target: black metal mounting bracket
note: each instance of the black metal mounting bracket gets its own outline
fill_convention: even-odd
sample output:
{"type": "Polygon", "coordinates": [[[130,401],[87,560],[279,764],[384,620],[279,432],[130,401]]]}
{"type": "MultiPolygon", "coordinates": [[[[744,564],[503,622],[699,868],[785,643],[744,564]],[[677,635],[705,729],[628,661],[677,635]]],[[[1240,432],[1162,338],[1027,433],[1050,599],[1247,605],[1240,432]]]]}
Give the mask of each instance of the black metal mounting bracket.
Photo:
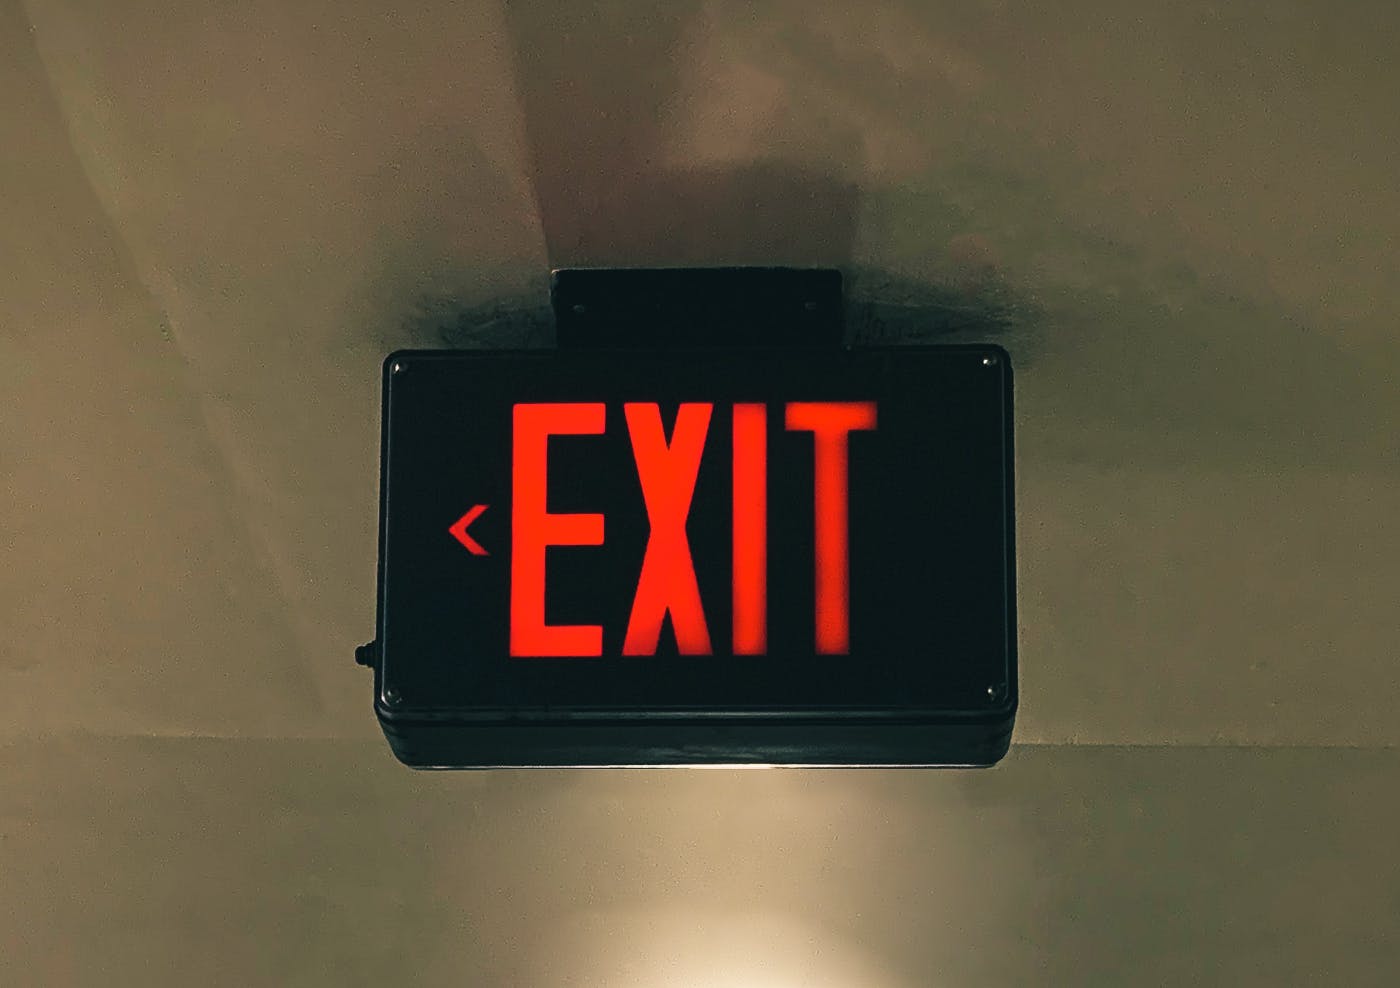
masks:
{"type": "Polygon", "coordinates": [[[558,346],[562,349],[764,347],[832,347],[841,345],[844,333],[844,304],[842,275],[838,270],[819,268],[718,267],[714,268],[568,268],[551,272],[551,304],[555,317],[558,346]]]}

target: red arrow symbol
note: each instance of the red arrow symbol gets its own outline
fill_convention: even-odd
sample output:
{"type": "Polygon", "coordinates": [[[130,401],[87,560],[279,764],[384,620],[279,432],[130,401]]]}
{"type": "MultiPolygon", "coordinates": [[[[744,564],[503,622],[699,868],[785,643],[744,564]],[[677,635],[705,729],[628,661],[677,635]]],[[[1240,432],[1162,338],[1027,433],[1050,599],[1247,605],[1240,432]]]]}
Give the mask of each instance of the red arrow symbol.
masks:
{"type": "Polygon", "coordinates": [[[487,550],[466,533],[466,530],[489,506],[480,504],[473,507],[449,528],[449,532],[467,549],[475,555],[488,555],[487,550]]]}

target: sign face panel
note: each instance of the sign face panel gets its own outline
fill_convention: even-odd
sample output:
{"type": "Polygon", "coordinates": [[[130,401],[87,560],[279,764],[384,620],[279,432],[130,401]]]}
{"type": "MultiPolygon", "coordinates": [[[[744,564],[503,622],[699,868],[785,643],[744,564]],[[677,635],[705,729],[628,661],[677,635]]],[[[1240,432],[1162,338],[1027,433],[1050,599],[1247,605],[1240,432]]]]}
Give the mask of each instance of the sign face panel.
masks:
{"type": "Polygon", "coordinates": [[[1004,751],[1016,702],[1010,364],[999,347],[972,346],[851,350],[400,352],[385,362],[376,708],[401,758],[413,764],[591,764],[761,760],[943,764],[948,758],[879,740],[880,725],[918,724],[943,731],[982,730],[981,742],[1004,751]],[[803,749],[803,723],[813,732],[866,731],[848,758],[831,738],[803,749]],[[782,739],[762,728],[784,724],[782,739]]]}

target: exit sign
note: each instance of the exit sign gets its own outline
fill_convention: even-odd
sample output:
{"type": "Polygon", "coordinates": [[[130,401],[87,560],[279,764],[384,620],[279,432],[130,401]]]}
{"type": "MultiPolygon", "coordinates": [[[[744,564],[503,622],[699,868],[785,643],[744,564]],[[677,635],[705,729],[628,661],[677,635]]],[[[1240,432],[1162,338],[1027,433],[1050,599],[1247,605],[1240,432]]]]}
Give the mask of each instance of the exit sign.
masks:
{"type": "Polygon", "coordinates": [[[860,765],[989,765],[1007,751],[1017,702],[1010,363],[1000,347],[946,347],[398,352],[384,364],[376,712],[398,758],[417,767],[748,763],[860,765]]]}

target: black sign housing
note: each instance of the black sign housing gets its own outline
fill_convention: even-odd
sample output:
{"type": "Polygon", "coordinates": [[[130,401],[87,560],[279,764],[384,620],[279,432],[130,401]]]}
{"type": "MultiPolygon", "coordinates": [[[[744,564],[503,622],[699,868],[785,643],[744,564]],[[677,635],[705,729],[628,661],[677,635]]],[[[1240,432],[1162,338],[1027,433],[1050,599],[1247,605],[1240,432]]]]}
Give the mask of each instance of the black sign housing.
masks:
{"type": "Polygon", "coordinates": [[[374,653],[376,714],[398,759],[414,767],[739,764],[991,766],[1007,752],[1017,705],[1011,365],[1004,349],[978,345],[933,347],[397,352],[384,361],[377,636],[374,653]],[[541,654],[540,611],[548,627],[601,629],[573,654],[541,654]],[[543,547],[543,588],[527,572],[544,530],[602,531],[543,547]],[[650,598],[674,602],[649,640],[642,582],[650,564],[650,598]],[[858,425],[818,435],[809,418],[825,407],[858,425]],[[688,504],[659,511],[668,478],[691,491],[688,504]],[[844,581],[836,573],[837,507],[845,512],[844,581]],[[844,443],[845,491],[835,492],[830,456],[844,443]],[[704,433],[698,457],[686,460],[679,447],[704,433]],[[550,421],[590,430],[537,435],[550,421]],[[602,516],[601,523],[541,521],[548,517],[602,516]],[[543,501],[517,488],[543,481],[543,501]]]}

